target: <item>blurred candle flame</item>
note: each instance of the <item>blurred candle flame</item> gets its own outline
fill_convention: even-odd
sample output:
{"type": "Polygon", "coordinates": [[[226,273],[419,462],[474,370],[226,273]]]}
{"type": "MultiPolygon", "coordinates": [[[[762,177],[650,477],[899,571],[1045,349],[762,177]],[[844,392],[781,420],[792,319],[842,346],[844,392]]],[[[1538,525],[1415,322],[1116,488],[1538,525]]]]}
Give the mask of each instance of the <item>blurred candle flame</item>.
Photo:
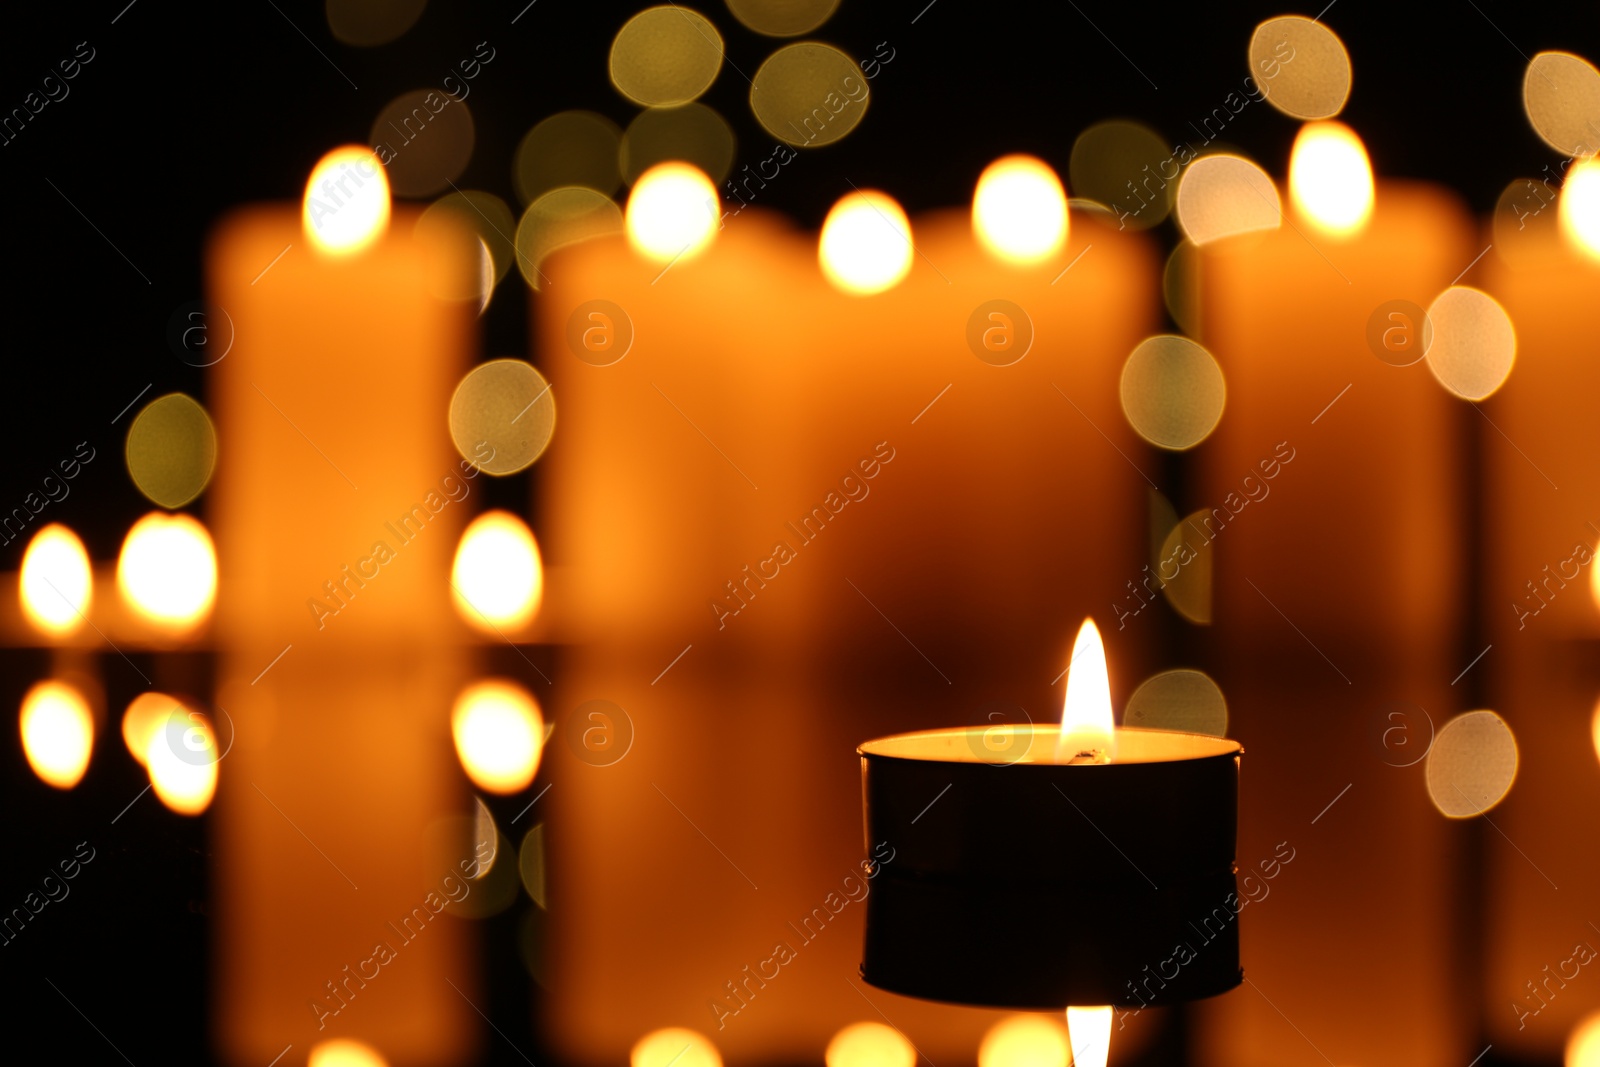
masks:
{"type": "Polygon", "coordinates": [[[1056,756],[1058,762],[1108,763],[1115,757],[1115,733],[1105,649],[1099,632],[1092,619],[1084,620],[1075,640],[1067,674],[1062,722],[1056,756]]]}
{"type": "Polygon", "coordinates": [[[1089,1007],[1067,1007],[1066,1012],[1069,1034],[1073,1052],[1072,1067],[1107,1067],[1113,1009],[1110,1005],[1089,1007]]]}
{"type": "Polygon", "coordinates": [[[209,615],[216,597],[217,566],[212,539],[204,526],[190,515],[152,512],[135,523],[125,538],[118,560],[117,582],[123,596],[135,611],[164,630],[180,633],[192,629],[209,615]]]}
{"type": "Polygon", "coordinates": [[[155,793],[164,805],[178,814],[198,815],[208,807],[215,793],[218,775],[216,737],[208,719],[199,712],[179,708],[160,721],[147,737],[144,761],[155,793]]]}
{"type": "Polygon", "coordinates": [[[308,1054],[307,1067],[388,1067],[386,1060],[372,1048],[361,1042],[345,1039],[334,1039],[321,1042],[313,1046],[308,1054]]]}
{"type": "Polygon", "coordinates": [[[1593,259],[1600,259],[1600,159],[1591,156],[1576,163],[1569,172],[1560,194],[1559,217],[1564,236],[1587,256],[1593,259]]]}
{"type": "Polygon", "coordinates": [[[894,288],[911,270],[913,251],[910,222],[901,206],[891,196],[876,190],[857,190],[842,197],[830,211],[824,223],[819,242],[819,257],[824,275],[838,288],[847,293],[870,295],[894,288]]]}
{"type": "Polygon", "coordinates": [[[25,756],[30,766],[41,780],[58,789],[71,789],[83,778],[91,755],[94,727],[87,699],[79,690],[64,681],[49,680],[36,684],[24,695],[19,722],[25,756]]]}
{"type": "Polygon", "coordinates": [[[691,164],[680,162],[665,162],[652,167],[642,174],[632,190],[626,207],[624,225],[631,246],[642,255],[656,262],[676,262],[692,259],[710,245],[721,224],[720,199],[716,188],[705,174],[691,164]]]}
{"type": "Polygon", "coordinates": [[[370,148],[348,144],[330,151],[315,166],[307,183],[302,210],[303,229],[311,244],[324,253],[340,256],[358,253],[379,240],[387,229],[391,213],[390,192],[383,166],[370,148]]]}
{"type": "Polygon", "coordinates": [[[452,714],[452,732],[459,759],[470,779],[480,788],[492,793],[507,794],[518,792],[532,782],[539,765],[544,732],[542,716],[535,700],[524,688],[509,681],[490,679],[470,685],[456,700],[452,714]]]}
{"type": "Polygon", "coordinates": [[[1344,124],[1331,121],[1306,123],[1297,136],[1291,157],[1289,179],[1291,199],[1300,213],[1325,234],[1341,237],[1352,236],[1364,229],[1372,215],[1375,195],[1371,168],[1367,153],[1359,136],[1344,124]]]}
{"type": "Polygon", "coordinates": [[[453,597],[463,620],[484,631],[498,633],[519,629],[531,620],[541,604],[543,582],[542,563],[538,547],[527,525],[517,515],[499,509],[479,516],[463,531],[452,569],[453,597]]]}
{"type": "Polygon", "coordinates": [[[62,524],[50,524],[39,531],[30,541],[23,558],[19,584],[19,593],[24,614],[37,629],[50,636],[65,636],[79,629],[86,617],[91,603],[93,587],[90,564],[83,544],[72,530],[62,524]]]}
{"type": "Polygon", "coordinates": [[[1056,254],[1066,241],[1069,227],[1065,190],[1055,171],[1039,159],[1026,155],[1009,155],[989,164],[980,177],[973,197],[973,225],[981,244],[1002,260],[1019,265],[1035,264],[1056,254]]]}

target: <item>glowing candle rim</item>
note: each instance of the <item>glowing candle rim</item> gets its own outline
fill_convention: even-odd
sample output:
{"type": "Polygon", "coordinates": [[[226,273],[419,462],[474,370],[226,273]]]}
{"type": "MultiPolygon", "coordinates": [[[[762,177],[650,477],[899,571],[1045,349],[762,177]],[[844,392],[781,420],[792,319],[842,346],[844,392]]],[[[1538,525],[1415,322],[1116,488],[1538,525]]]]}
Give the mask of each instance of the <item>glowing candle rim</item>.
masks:
{"type": "MultiPolygon", "coordinates": [[[[1245,751],[1239,741],[1207,735],[1139,727],[1115,726],[1114,733],[1117,746],[1117,761],[1105,764],[1073,764],[1055,761],[1053,754],[1061,729],[1059,724],[1043,723],[1017,726],[1019,732],[1027,730],[1034,741],[1050,758],[1042,760],[1022,759],[1006,765],[1012,768],[1038,768],[1050,770],[1071,767],[1073,772],[1084,771],[1114,772],[1118,769],[1170,764],[1192,764],[1210,760],[1233,760],[1245,751]]],[[[977,753],[982,751],[981,738],[992,726],[923,729],[864,741],[856,750],[860,756],[897,762],[982,764],[990,762],[977,753]]]]}

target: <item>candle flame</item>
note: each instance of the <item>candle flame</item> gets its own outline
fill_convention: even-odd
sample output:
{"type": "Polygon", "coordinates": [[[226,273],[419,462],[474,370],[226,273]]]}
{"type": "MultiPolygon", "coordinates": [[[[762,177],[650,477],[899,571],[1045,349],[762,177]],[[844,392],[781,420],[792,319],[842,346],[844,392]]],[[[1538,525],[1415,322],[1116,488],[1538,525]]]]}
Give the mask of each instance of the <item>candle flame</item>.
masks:
{"type": "Polygon", "coordinates": [[[1343,123],[1323,121],[1309,123],[1302,127],[1292,151],[1289,178],[1291,198],[1297,209],[1319,229],[1332,236],[1350,237],[1365,228],[1373,212],[1374,188],[1371,166],[1365,149],[1358,135],[1343,123]]]}
{"type": "Polygon", "coordinates": [[[486,632],[496,633],[523,628],[533,617],[541,603],[543,582],[541,556],[531,532],[521,519],[508,511],[496,510],[479,515],[462,534],[452,569],[452,589],[458,613],[470,624],[486,632]]]}
{"type": "Polygon", "coordinates": [[[643,255],[657,262],[676,262],[691,259],[710,245],[721,224],[720,200],[716,188],[707,176],[693,165],[682,162],[665,162],[649,168],[634,185],[625,212],[625,229],[631,245],[643,255]]]}
{"type": "Polygon", "coordinates": [[[911,224],[900,204],[887,194],[876,190],[857,190],[841,198],[830,211],[823,225],[819,243],[819,257],[824,275],[838,288],[849,293],[869,296],[892,288],[905,278],[912,266],[911,224]]]}
{"type": "Polygon", "coordinates": [[[848,1025],[838,1031],[829,1042],[825,1052],[825,1067],[914,1067],[919,1055],[905,1036],[897,1030],[878,1022],[866,1021],[848,1025]]]}
{"type": "Polygon", "coordinates": [[[49,636],[65,636],[79,629],[86,618],[92,597],[92,579],[89,561],[82,543],[72,530],[62,524],[50,524],[39,531],[29,543],[23,559],[19,584],[19,593],[24,614],[34,626],[49,636]]]}
{"type": "Polygon", "coordinates": [[[179,707],[170,710],[147,737],[144,760],[155,794],[171,811],[186,815],[199,815],[208,807],[216,790],[218,775],[216,737],[208,719],[202,713],[179,707]]]}
{"type": "Polygon", "coordinates": [[[151,512],[134,524],[124,541],[118,560],[117,582],[123,596],[138,613],[167,632],[182,633],[192,629],[208,616],[215,601],[217,573],[214,545],[205,527],[190,515],[151,512]]]}
{"type": "Polygon", "coordinates": [[[651,1031],[634,1044],[629,1054],[630,1067],[722,1067],[722,1060],[714,1044],[702,1034],[685,1028],[670,1027],[651,1031]]]}
{"type": "Polygon", "coordinates": [[[1002,260],[1022,266],[1037,263],[1056,254],[1065,243],[1069,226],[1065,190],[1055,171],[1042,161],[1029,155],[1010,155],[995,161],[980,176],[973,199],[973,225],[980,242],[1002,260]]]}
{"type": "Polygon", "coordinates": [[[1094,763],[1110,763],[1115,756],[1115,734],[1105,650],[1099,631],[1091,618],[1084,621],[1075,640],[1067,674],[1063,714],[1056,755],[1057,762],[1094,763]]]}
{"type": "Polygon", "coordinates": [[[1009,1016],[994,1025],[983,1037],[978,1054],[978,1067],[1069,1067],[1069,1042],[1063,1021],[1048,1015],[1022,1013],[1009,1016]]]}
{"type": "Polygon", "coordinates": [[[1559,212],[1561,226],[1565,237],[1589,257],[1600,260],[1600,159],[1590,157],[1577,162],[1570,170],[1560,193],[1559,212]]]}
{"type": "Polygon", "coordinates": [[[389,185],[381,162],[370,148],[348,144],[330,151],[315,166],[307,183],[302,210],[303,229],[310,243],[324,253],[341,256],[358,253],[379,240],[387,229],[391,212],[389,185]]]}
{"type": "Polygon", "coordinates": [[[531,783],[538,769],[544,735],[543,719],[536,701],[524,688],[509,681],[490,679],[470,685],[456,700],[452,714],[452,733],[459,758],[470,779],[480,788],[492,793],[507,794],[518,792],[531,783]]]}
{"type": "Polygon", "coordinates": [[[1073,1067],[1103,1067],[1107,1064],[1113,1011],[1112,1006],[1096,1006],[1092,1007],[1067,1007],[1066,1012],[1068,1029],[1073,1051],[1073,1067]]]}
{"type": "Polygon", "coordinates": [[[362,1042],[345,1039],[334,1039],[321,1042],[313,1046],[308,1054],[307,1067],[387,1067],[387,1061],[377,1052],[362,1042]]]}
{"type": "Polygon", "coordinates": [[[122,721],[121,731],[124,742],[131,756],[143,766],[146,762],[148,749],[151,738],[159,733],[173,712],[183,710],[183,705],[177,698],[164,693],[152,691],[137,695],[125,709],[122,721]]]}
{"type": "Polygon", "coordinates": [[[94,726],[87,699],[78,689],[65,682],[52,680],[38,683],[23,698],[19,723],[25,755],[30,766],[41,780],[58,789],[71,789],[82,779],[87,767],[92,749],[94,726]]]}

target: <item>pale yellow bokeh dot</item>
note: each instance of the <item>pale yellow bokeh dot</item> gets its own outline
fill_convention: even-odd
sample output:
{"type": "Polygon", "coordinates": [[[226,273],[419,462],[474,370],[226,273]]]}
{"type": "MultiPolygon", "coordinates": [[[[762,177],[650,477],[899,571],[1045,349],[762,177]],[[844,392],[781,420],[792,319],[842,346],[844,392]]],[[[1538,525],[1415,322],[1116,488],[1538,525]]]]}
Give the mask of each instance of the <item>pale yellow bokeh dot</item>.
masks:
{"type": "Polygon", "coordinates": [[[642,106],[660,106],[686,103],[701,95],[715,80],[723,60],[723,40],[713,24],[697,12],[674,4],[649,8],[632,17],[616,34],[610,52],[609,67],[612,83],[625,97],[642,106]]]}
{"type": "Polygon", "coordinates": [[[326,255],[347,256],[360,253],[381,239],[387,228],[391,214],[391,197],[384,169],[375,153],[368,146],[348,145],[333,149],[318,161],[308,180],[302,204],[302,228],[313,248],[326,255]]]}
{"type": "Polygon", "coordinates": [[[1202,303],[1200,287],[1200,265],[1194,242],[1182,238],[1168,256],[1163,272],[1162,285],[1164,303],[1170,316],[1185,333],[1194,336],[1202,336],[1202,303]]]}
{"type": "Polygon", "coordinates": [[[452,594],[458,612],[466,622],[487,633],[503,635],[521,629],[535,616],[542,598],[543,578],[541,556],[531,531],[521,518],[505,510],[493,510],[476,517],[462,534],[452,567],[452,594]]]}
{"type": "Polygon", "coordinates": [[[446,194],[425,209],[417,223],[418,232],[438,226],[452,225],[466,230],[483,242],[492,258],[495,282],[501,280],[510,269],[515,255],[513,237],[518,222],[508,204],[495,194],[474,188],[446,194]]]}
{"type": "Polygon", "coordinates": [[[463,377],[451,400],[449,415],[450,433],[460,455],[491,475],[503,476],[521,471],[535,462],[547,446],[554,431],[556,415],[553,395],[544,376],[529,363],[513,359],[498,359],[479,365],[463,377]]]}
{"type": "Polygon", "coordinates": [[[992,162],[981,174],[974,193],[972,212],[974,230],[981,244],[991,253],[1004,261],[1019,265],[1034,264],[1054,256],[1065,244],[1069,226],[1065,191],[1055,171],[1035,156],[1011,155],[992,162]]]}
{"type": "Polygon", "coordinates": [[[344,44],[361,47],[374,47],[392,42],[408,31],[417,21],[426,6],[426,0],[326,0],[325,13],[333,37],[344,44]]]}
{"type": "Polygon", "coordinates": [[[524,888],[530,898],[541,908],[548,908],[547,899],[545,853],[543,827],[541,823],[531,828],[524,836],[518,852],[518,870],[524,888]]]}
{"type": "Polygon", "coordinates": [[[1213,585],[1213,549],[1204,534],[1206,520],[1212,518],[1211,511],[1195,511],[1172,527],[1164,537],[1159,556],[1153,568],[1158,578],[1163,581],[1162,592],[1174,610],[1191,622],[1200,625],[1209,625],[1212,621],[1213,585]]]}
{"type": "Polygon", "coordinates": [[[1600,1012],[1590,1012],[1573,1029],[1568,1039],[1565,1050],[1564,1067],[1600,1067],[1600,1012]]]}
{"type": "Polygon", "coordinates": [[[639,178],[629,197],[625,214],[625,228],[631,246],[647,258],[660,263],[679,263],[691,260],[709,247],[720,225],[720,200],[715,187],[706,175],[687,162],[666,162],[653,167],[639,178]]]}
{"type": "Polygon", "coordinates": [[[452,711],[452,733],[459,760],[472,782],[485,791],[500,794],[516,793],[526,787],[535,777],[539,765],[544,732],[542,714],[533,696],[521,685],[502,679],[490,679],[471,684],[458,696],[452,711]]]}
{"type": "Polygon", "coordinates": [[[755,73],[750,94],[751,109],[761,126],[773,136],[796,147],[817,147],[835,142],[855,128],[865,114],[870,96],[868,83],[859,66],[848,55],[831,45],[809,41],[786,46],[773,53],[755,73]]]}
{"type": "Polygon", "coordinates": [[[1526,68],[1523,84],[1523,99],[1526,114],[1536,133],[1551,147],[1569,157],[1593,155],[1600,147],[1600,71],[1582,57],[1563,51],[1545,51],[1535,55],[1526,68]]]}
{"type": "Polygon", "coordinates": [[[493,194],[469,190],[450,194],[428,206],[417,219],[414,230],[417,241],[427,249],[429,286],[432,292],[443,300],[474,303],[480,313],[488,304],[495,286],[510,268],[515,251],[512,239],[516,226],[508,206],[493,194]]]}
{"type": "Polygon", "coordinates": [[[527,208],[518,224],[515,240],[517,264],[525,280],[536,291],[549,281],[542,267],[546,257],[557,250],[576,243],[621,232],[623,228],[622,210],[608,197],[590,187],[568,186],[545,192],[527,208]]]}
{"type": "Polygon", "coordinates": [[[467,167],[475,145],[475,127],[468,104],[439,88],[411,90],[392,99],[376,116],[368,140],[385,164],[386,173],[393,195],[410,197],[433,196],[449,188],[467,167]]]}
{"type": "Polygon", "coordinates": [[[551,190],[569,186],[588,187],[608,196],[616,190],[621,180],[618,157],[622,134],[616,124],[604,116],[586,110],[569,110],[549,116],[531,128],[518,144],[513,161],[513,182],[518,196],[525,205],[551,190]]]}
{"type": "Polygon", "coordinates": [[[149,623],[170,634],[183,634],[193,629],[208,617],[216,600],[217,566],[214,545],[207,529],[191,515],[151,512],[136,522],[127,534],[119,554],[117,569],[117,585],[126,603],[149,623]]]}
{"type": "Polygon", "coordinates": [[[1600,260],[1600,159],[1588,158],[1578,162],[1570,168],[1559,195],[1559,218],[1564,238],[1591,259],[1600,260]]]}
{"type": "Polygon", "coordinates": [[[1144,230],[1164,220],[1169,215],[1182,169],[1171,147],[1153,129],[1143,124],[1121,119],[1099,122],[1085,129],[1074,142],[1069,163],[1069,182],[1075,195],[1100,203],[1110,211],[1117,226],[1144,230]]]}
{"type": "Polygon", "coordinates": [[[695,166],[717,184],[726,179],[734,160],[735,142],[733,131],[719,113],[702,103],[695,102],[679,106],[650,108],[643,111],[631,122],[622,136],[619,156],[622,178],[631,185],[654,165],[671,161],[681,161],[695,166]]]}
{"type": "Polygon", "coordinates": [[[1177,451],[1192,448],[1208,436],[1220,420],[1225,405],[1226,389],[1221,367],[1205,348],[1186,338],[1173,335],[1158,335],[1142,341],[1125,361],[1120,380],[1120,395],[1123,411],[1131,426],[1146,440],[1161,448],[1177,451]]]}
{"type": "Polygon", "coordinates": [[[126,440],[125,457],[130,476],[141,492],[152,502],[166,508],[178,508],[194,500],[205,488],[214,470],[217,450],[216,431],[207,413],[198,402],[181,393],[171,393],[152,401],[142,409],[129,428],[126,440]]]}
{"type": "Polygon", "coordinates": [[[79,630],[86,620],[92,603],[93,585],[91,566],[83,543],[72,530],[64,525],[52,523],[39,530],[30,541],[24,555],[18,584],[19,596],[24,615],[35,627],[50,636],[66,636],[79,630]]]}
{"type": "Polygon", "coordinates": [[[634,1044],[630,1052],[630,1067],[722,1067],[721,1057],[711,1041],[696,1031],[675,1027],[655,1030],[647,1034],[634,1044]]]}
{"type": "Polygon", "coordinates": [[[806,33],[817,28],[832,15],[839,5],[839,0],[727,0],[728,9],[739,21],[754,32],[775,37],[789,37],[806,33]]]}
{"type": "Polygon", "coordinates": [[[896,286],[911,270],[913,251],[910,221],[898,203],[887,194],[874,190],[857,190],[841,198],[830,211],[824,223],[819,240],[819,257],[824,275],[842,291],[868,296],[896,286]]]}
{"type": "Polygon", "coordinates": [[[1127,700],[1123,722],[1126,726],[1201,734],[1223,737],[1226,733],[1228,720],[1226,701],[1216,682],[1203,672],[1189,669],[1175,669],[1158,673],[1145,680],[1127,700]]]}
{"type": "Polygon", "coordinates": [[[78,688],[64,681],[52,680],[38,683],[28,690],[22,701],[19,723],[25,757],[36,775],[47,784],[58,789],[71,789],[81,780],[88,766],[93,745],[94,725],[88,700],[78,688]]]}
{"type": "Polygon", "coordinates": [[[1435,378],[1450,392],[1464,399],[1477,401],[1490,396],[1506,381],[1514,366],[1516,354],[1516,333],[1508,314],[1490,295],[1471,287],[1453,285],[1434,300],[1426,312],[1432,333],[1423,356],[1435,378]]]}
{"type": "Polygon", "coordinates": [[[984,1035],[978,1051],[978,1067],[1067,1067],[1070,1057],[1070,1046],[1065,1025],[1053,1016],[1020,1013],[1008,1016],[993,1025],[984,1035]]]}
{"type": "Polygon", "coordinates": [[[914,1067],[917,1057],[915,1049],[899,1031],[879,1022],[864,1021],[842,1027],[830,1040],[824,1053],[826,1067],[914,1067]]]}
{"type": "Polygon", "coordinates": [[[1297,211],[1324,234],[1340,238],[1349,237],[1364,229],[1374,210],[1375,190],[1370,163],[1361,139],[1346,126],[1337,122],[1314,122],[1303,126],[1292,149],[1289,173],[1290,197],[1297,211]]]}
{"type": "Polygon", "coordinates": [[[314,1044],[308,1053],[307,1067],[388,1067],[387,1061],[375,1050],[362,1042],[346,1039],[333,1039],[314,1044]]]}
{"type": "Polygon", "coordinates": [[[1249,46],[1250,75],[1269,103],[1284,113],[1302,121],[1328,118],[1340,113],[1349,95],[1352,78],[1350,57],[1340,38],[1324,25],[1302,16],[1283,16],[1260,23],[1253,34],[1249,46]]]}
{"type": "Polygon", "coordinates": [[[1490,810],[1508,793],[1515,779],[1518,766],[1518,751],[1515,739],[1508,725],[1493,711],[1479,710],[1461,714],[1450,720],[1439,730],[1427,755],[1425,779],[1430,798],[1440,813],[1452,818],[1469,818],[1490,810]]]}
{"type": "Polygon", "coordinates": [[[1282,206],[1278,191],[1270,176],[1253,162],[1233,154],[1215,154],[1202,157],[1189,164],[1181,179],[1176,196],[1175,209],[1179,227],[1193,244],[1199,246],[1218,239],[1249,232],[1276,229],[1281,226],[1282,206]]]}

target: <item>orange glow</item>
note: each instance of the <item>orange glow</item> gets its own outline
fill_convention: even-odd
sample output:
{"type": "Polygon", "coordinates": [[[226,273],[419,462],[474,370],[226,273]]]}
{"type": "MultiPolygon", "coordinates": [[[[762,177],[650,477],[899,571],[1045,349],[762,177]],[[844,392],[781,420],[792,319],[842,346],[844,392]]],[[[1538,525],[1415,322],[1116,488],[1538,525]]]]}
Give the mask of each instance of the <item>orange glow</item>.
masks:
{"type": "Polygon", "coordinates": [[[463,620],[487,632],[521,629],[535,616],[542,598],[543,576],[540,552],[529,528],[517,515],[496,509],[479,516],[464,530],[452,568],[453,599],[463,620]]]}
{"type": "Polygon", "coordinates": [[[498,678],[473,683],[457,697],[452,714],[452,731],[458,756],[469,778],[480,788],[492,793],[509,794],[522,790],[533,780],[539,766],[544,727],[539,707],[531,694],[515,683],[498,678]]]}
{"type": "Polygon", "coordinates": [[[673,161],[659,164],[644,172],[632,190],[625,212],[625,227],[630,243],[640,254],[659,262],[690,260],[709,246],[721,223],[720,200],[716,188],[705,174],[691,164],[673,161]]]}
{"type": "Polygon", "coordinates": [[[93,584],[89,561],[82,543],[72,530],[62,524],[50,524],[41,529],[30,541],[23,559],[19,584],[19,593],[24,614],[35,627],[49,636],[63,636],[73,633],[82,626],[91,605],[93,584]]]}
{"type": "Polygon", "coordinates": [[[124,598],[139,615],[168,631],[182,633],[195,627],[209,615],[215,601],[217,574],[215,553],[210,535],[199,521],[188,515],[151,512],[134,524],[124,541],[118,561],[117,584],[124,598]]]}
{"type": "Polygon", "coordinates": [[[917,1053],[906,1037],[898,1031],[881,1023],[868,1021],[851,1024],[839,1030],[830,1041],[825,1052],[825,1067],[915,1067],[917,1053]]]}
{"type": "Polygon", "coordinates": [[[45,681],[34,685],[24,697],[21,708],[20,727],[25,755],[31,767],[41,780],[58,789],[71,789],[83,778],[91,755],[94,727],[87,699],[79,690],[62,681],[45,681]]]}
{"type": "Polygon", "coordinates": [[[215,792],[218,777],[216,737],[208,719],[198,712],[188,711],[181,717],[164,716],[147,737],[144,760],[155,794],[171,811],[186,815],[198,815],[207,808],[215,792]]]}
{"type": "Polygon", "coordinates": [[[711,1041],[696,1031],[680,1028],[663,1028],[645,1035],[634,1045],[630,1053],[630,1067],[723,1067],[720,1055],[711,1041]]]}
{"type": "Polygon", "coordinates": [[[1066,1008],[1067,1023],[1073,1050],[1073,1067],[1107,1067],[1113,1008],[1109,1006],[1071,1007],[1066,1008]]]}
{"type": "Polygon", "coordinates": [[[1306,123],[1297,136],[1291,157],[1289,180],[1291,199],[1299,213],[1329,236],[1350,237],[1364,229],[1372,214],[1375,194],[1371,166],[1362,140],[1348,127],[1336,121],[1306,123]]]}
{"type": "Polygon", "coordinates": [[[1015,1014],[995,1024],[984,1036],[978,1052],[978,1067],[1067,1067],[1069,1059],[1069,1046],[1064,1026],[1054,1018],[1035,1014],[1015,1014]]]}
{"type": "Polygon", "coordinates": [[[139,695],[130,702],[123,715],[121,730],[125,745],[134,759],[142,765],[146,764],[146,753],[151,737],[160,732],[173,712],[184,712],[184,705],[175,697],[159,692],[148,692],[139,695]]]}
{"type": "Polygon", "coordinates": [[[1067,674],[1061,732],[1058,739],[1056,758],[1060,762],[1107,763],[1115,758],[1115,730],[1109,687],[1109,677],[1103,641],[1092,619],[1085,619],[1075,640],[1067,674]]]}
{"type": "Polygon", "coordinates": [[[1565,1052],[1564,1067],[1600,1067],[1600,1012],[1594,1012],[1587,1015],[1575,1026],[1569,1037],[1565,1052]]]}
{"type": "Polygon", "coordinates": [[[1012,154],[995,161],[980,176],[973,199],[973,227],[981,243],[993,254],[1005,261],[1022,265],[1034,264],[1057,254],[1065,242],[1069,227],[1065,190],[1055,171],[1036,157],[1012,154]]]}
{"type": "Polygon", "coordinates": [[[1572,167],[1561,190],[1559,204],[1559,217],[1564,237],[1590,258],[1600,259],[1600,159],[1590,157],[1581,160],[1572,167]]]}
{"type": "Polygon", "coordinates": [[[824,223],[819,243],[819,257],[824,274],[835,286],[848,293],[871,295],[894,287],[910,272],[913,252],[910,222],[900,205],[887,194],[874,190],[857,190],[840,199],[831,210],[824,223]]]}
{"type": "Polygon", "coordinates": [[[364,146],[348,145],[330,151],[315,166],[307,183],[303,202],[302,221],[306,237],[313,246],[324,253],[339,256],[357,254],[379,240],[387,229],[391,211],[389,186],[383,167],[372,150],[364,146]]]}
{"type": "Polygon", "coordinates": [[[1591,727],[1592,739],[1597,758],[1600,759],[1600,703],[1597,703],[1595,710],[1592,716],[1591,727]]]}
{"type": "Polygon", "coordinates": [[[388,1067],[386,1060],[373,1049],[361,1042],[343,1039],[335,1039],[318,1043],[311,1048],[307,1061],[307,1067],[388,1067]]]}

